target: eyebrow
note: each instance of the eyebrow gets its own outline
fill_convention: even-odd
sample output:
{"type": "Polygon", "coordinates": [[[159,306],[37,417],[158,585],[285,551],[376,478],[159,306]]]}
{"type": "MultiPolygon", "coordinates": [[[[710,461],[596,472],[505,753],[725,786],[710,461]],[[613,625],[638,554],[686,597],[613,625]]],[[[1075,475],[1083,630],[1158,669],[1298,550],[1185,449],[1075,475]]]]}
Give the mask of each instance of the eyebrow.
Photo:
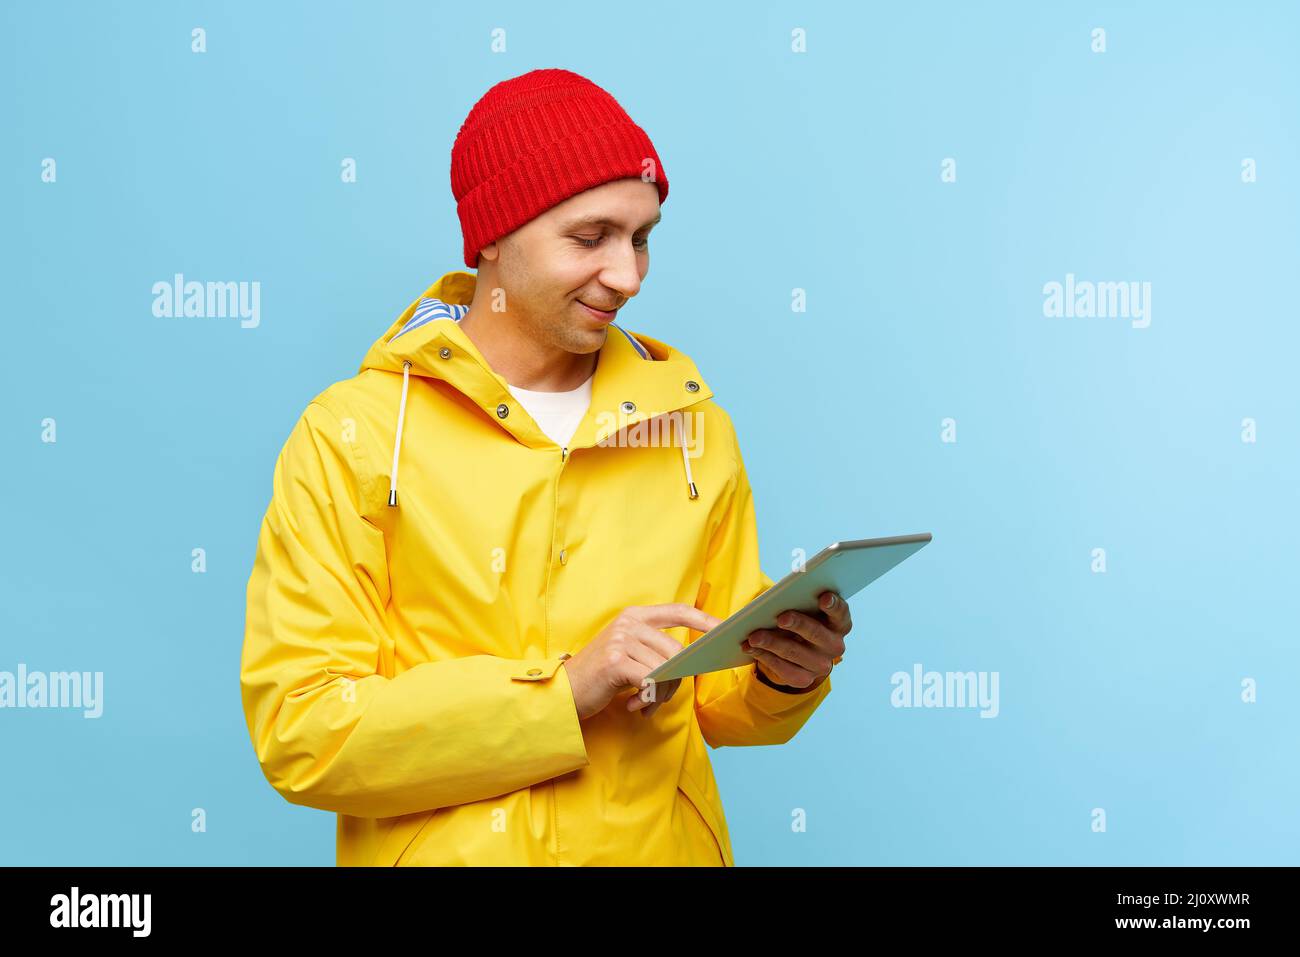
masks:
{"type": "MultiPolygon", "coordinates": [[[[599,225],[619,228],[622,224],[618,221],[608,217],[597,215],[589,215],[564,222],[560,227],[560,231],[567,231],[584,227],[599,225]]],[[[642,229],[659,223],[662,218],[661,210],[656,217],[643,225],[642,229]]]]}

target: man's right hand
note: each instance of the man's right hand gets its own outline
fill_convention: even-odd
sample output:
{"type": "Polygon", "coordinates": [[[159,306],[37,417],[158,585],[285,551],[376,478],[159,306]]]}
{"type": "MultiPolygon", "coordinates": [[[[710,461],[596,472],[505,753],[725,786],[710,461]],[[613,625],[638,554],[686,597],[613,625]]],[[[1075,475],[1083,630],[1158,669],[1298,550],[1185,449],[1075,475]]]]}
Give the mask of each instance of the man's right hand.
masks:
{"type": "Polygon", "coordinates": [[[681,679],[656,684],[653,702],[641,702],[640,695],[643,679],[654,669],[680,651],[684,646],[659,629],[682,626],[706,633],[722,620],[683,602],[626,607],[579,652],[564,661],[580,721],[603,710],[617,694],[630,686],[634,691],[627,701],[628,711],[641,710],[647,716],[672,697],[681,679]]]}

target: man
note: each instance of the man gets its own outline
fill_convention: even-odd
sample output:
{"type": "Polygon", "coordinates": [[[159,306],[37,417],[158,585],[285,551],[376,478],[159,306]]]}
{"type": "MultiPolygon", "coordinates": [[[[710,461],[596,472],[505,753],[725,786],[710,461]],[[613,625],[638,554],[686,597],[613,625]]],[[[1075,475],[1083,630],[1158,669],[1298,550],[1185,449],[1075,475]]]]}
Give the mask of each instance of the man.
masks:
{"type": "Polygon", "coordinates": [[[290,802],[336,812],[339,865],[730,865],[734,862],[723,808],[705,746],[778,744],[790,740],[830,691],[829,672],[851,626],[845,601],[827,591],[822,613],[749,636],[756,664],[641,689],[648,672],[774,583],[759,567],[754,501],[732,424],[691,359],[662,342],[614,323],[617,311],[637,294],[649,268],[648,240],[669,187],[653,145],[607,92],[572,72],[548,68],[501,82],[472,107],[453,148],[451,174],[470,272],[450,271],[416,298],[371,347],[356,376],[329,387],[309,403],[280,452],[249,586],[241,677],[244,710],[257,757],[270,783],[290,802]]]}

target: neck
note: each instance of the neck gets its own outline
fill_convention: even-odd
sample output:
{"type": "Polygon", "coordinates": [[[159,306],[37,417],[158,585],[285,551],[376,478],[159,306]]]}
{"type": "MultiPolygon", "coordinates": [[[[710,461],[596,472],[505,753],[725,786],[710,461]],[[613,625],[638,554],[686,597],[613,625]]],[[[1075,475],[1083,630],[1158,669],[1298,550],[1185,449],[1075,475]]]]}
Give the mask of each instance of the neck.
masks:
{"type": "Polygon", "coordinates": [[[507,312],[492,312],[489,304],[481,296],[488,287],[481,282],[476,288],[468,313],[457,323],[493,369],[511,385],[531,391],[570,391],[582,385],[595,371],[599,352],[578,354],[538,340],[507,312]]]}

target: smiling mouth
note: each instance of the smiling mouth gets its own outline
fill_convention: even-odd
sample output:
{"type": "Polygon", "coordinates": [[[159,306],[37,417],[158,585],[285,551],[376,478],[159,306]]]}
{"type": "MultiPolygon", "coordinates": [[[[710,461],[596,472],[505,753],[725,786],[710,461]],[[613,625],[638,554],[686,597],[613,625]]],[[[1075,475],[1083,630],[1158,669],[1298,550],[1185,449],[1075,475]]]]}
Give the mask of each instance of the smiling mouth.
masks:
{"type": "Polygon", "coordinates": [[[578,300],[581,304],[594,311],[608,315],[613,315],[617,310],[616,308],[612,309],[602,309],[591,305],[581,300],[578,300]]]}

